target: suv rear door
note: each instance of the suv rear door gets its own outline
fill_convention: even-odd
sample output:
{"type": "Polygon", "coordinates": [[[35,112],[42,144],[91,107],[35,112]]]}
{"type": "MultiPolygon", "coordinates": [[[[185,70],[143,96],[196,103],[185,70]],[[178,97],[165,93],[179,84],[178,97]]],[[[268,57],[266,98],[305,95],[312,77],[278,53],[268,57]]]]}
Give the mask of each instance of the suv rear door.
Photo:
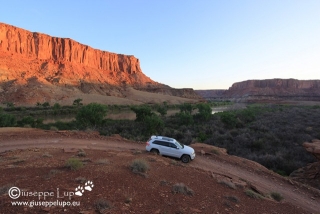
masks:
{"type": "Polygon", "coordinates": [[[156,140],[152,143],[158,145],[159,151],[161,155],[165,155],[169,156],[170,155],[169,144],[168,142],[159,140],[156,140]]]}

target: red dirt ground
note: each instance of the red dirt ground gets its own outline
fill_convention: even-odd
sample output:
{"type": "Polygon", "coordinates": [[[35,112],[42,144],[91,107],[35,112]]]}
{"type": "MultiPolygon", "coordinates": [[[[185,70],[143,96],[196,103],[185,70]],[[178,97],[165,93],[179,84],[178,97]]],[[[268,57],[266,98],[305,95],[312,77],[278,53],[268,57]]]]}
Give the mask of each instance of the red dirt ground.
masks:
{"type": "Polygon", "coordinates": [[[227,155],[222,149],[202,144],[192,144],[197,153],[195,160],[188,164],[183,164],[178,160],[155,155],[145,152],[144,142],[135,142],[124,139],[119,136],[108,137],[100,136],[94,132],[65,131],[59,132],[20,128],[1,128],[0,136],[0,213],[81,213],[85,214],[96,213],[211,213],[320,213],[320,195],[319,191],[275,174],[255,162],[233,156],[227,155]],[[46,207],[12,206],[11,201],[38,201],[38,197],[30,196],[23,196],[14,200],[9,197],[7,189],[13,186],[20,188],[23,192],[49,192],[55,194],[46,201],[69,201],[68,197],[61,198],[57,197],[59,187],[59,197],[64,193],[75,192],[75,188],[79,186],[84,187],[87,180],[93,181],[92,191],[85,190],[82,196],[72,196],[70,201],[80,202],[80,206],[73,207],[69,206],[62,207],[58,206],[46,207]],[[151,168],[144,174],[133,173],[129,166],[134,159],[144,159],[151,168]],[[77,157],[85,164],[81,169],[72,171],[65,167],[65,162],[71,157],[77,157]],[[194,191],[193,195],[176,194],[172,193],[172,186],[178,183],[183,183],[194,191]],[[249,189],[266,196],[262,199],[251,198],[244,192],[249,189]],[[98,208],[96,204],[100,199],[109,204],[110,208],[103,210],[98,208]],[[271,192],[280,193],[284,199],[279,203],[270,197],[271,192]],[[78,157],[79,149],[83,149],[87,156],[78,157]],[[200,154],[201,150],[206,151],[205,155],[200,154]]]}

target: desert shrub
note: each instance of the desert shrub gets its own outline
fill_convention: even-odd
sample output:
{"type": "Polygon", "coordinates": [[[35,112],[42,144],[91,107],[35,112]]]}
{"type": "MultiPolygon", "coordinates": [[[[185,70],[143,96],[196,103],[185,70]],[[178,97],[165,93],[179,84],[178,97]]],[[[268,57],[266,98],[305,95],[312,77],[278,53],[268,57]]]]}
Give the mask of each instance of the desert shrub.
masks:
{"type": "Polygon", "coordinates": [[[86,157],[86,153],[83,149],[79,149],[78,154],[77,152],[77,156],[82,157],[86,157]]]}
{"type": "Polygon", "coordinates": [[[239,202],[240,202],[239,198],[235,196],[225,196],[225,198],[232,202],[238,203],[239,202]]]}
{"type": "Polygon", "coordinates": [[[42,157],[49,158],[51,158],[53,156],[47,152],[46,152],[42,154],[42,157]]]}
{"type": "Polygon", "coordinates": [[[271,192],[270,196],[275,200],[279,202],[284,199],[283,198],[283,197],[280,193],[276,192],[271,192]]]}
{"type": "Polygon", "coordinates": [[[94,203],[94,205],[96,209],[97,210],[101,213],[104,213],[105,210],[113,208],[112,207],[112,206],[111,202],[102,198],[97,199],[94,203]]]}
{"type": "Polygon", "coordinates": [[[183,183],[177,183],[173,185],[172,188],[172,193],[176,194],[178,193],[188,195],[194,195],[194,191],[188,187],[183,183]]]}
{"type": "Polygon", "coordinates": [[[82,161],[76,158],[69,158],[66,162],[65,166],[71,170],[77,170],[83,167],[83,165],[82,161]]]}
{"type": "Polygon", "coordinates": [[[222,180],[221,181],[217,182],[224,185],[232,189],[236,189],[236,185],[230,181],[222,180]]]}
{"type": "Polygon", "coordinates": [[[107,159],[100,159],[96,161],[97,164],[102,165],[106,165],[110,164],[110,161],[107,159]]]}
{"type": "Polygon", "coordinates": [[[149,165],[145,160],[141,159],[135,159],[135,161],[134,159],[130,165],[131,170],[135,173],[141,172],[139,173],[144,173],[149,169],[149,165]]]}
{"type": "Polygon", "coordinates": [[[53,131],[58,131],[59,129],[58,128],[54,126],[50,126],[50,130],[53,131]]]}
{"type": "Polygon", "coordinates": [[[79,125],[86,128],[89,127],[95,127],[101,125],[105,116],[106,116],[107,111],[107,107],[104,105],[95,103],[91,103],[87,105],[82,107],[81,108],[78,112],[76,116],[76,120],[79,125]]]}
{"type": "Polygon", "coordinates": [[[263,199],[264,197],[260,194],[256,192],[254,192],[254,191],[250,189],[246,189],[245,192],[246,195],[252,198],[259,199],[263,199]]]}

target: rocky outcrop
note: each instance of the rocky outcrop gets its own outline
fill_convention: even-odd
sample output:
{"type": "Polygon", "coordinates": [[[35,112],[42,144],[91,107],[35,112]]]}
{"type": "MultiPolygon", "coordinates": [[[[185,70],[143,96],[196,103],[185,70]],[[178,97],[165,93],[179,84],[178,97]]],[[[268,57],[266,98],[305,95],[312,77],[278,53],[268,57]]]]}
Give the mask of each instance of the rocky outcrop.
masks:
{"type": "Polygon", "coordinates": [[[311,143],[307,142],[303,143],[304,148],[318,160],[317,162],[311,163],[304,167],[297,170],[296,170],[290,174],[290,177],[298,181],[309,184],[310,185],[319,189],[320,189],[320,140],[316,139],[315,139],[311,141],[313,142],[311,143]]]}
{"type": "Polygon", "coordinates": [[[311,141],[313,142],[311,143],[307,142],[303,143],[304,148],[310,153],[315,156],[318,160],[319,162],[320,160],[320,140],[316,139],[315,139],[311,141]]]}
{"type": "Polygon", "coordinates": [[[73,91],[89,94],[95,94],[120,97],[126,97],[125,87],[129,86],[138,89],[143,89],[146,91],[153,92],[154,88],[163,89],[156,92],[161,93],[188,98],[198,97],[193,90],[189,91],[174,89],[168,86],[155,82],[144,74],[141,69],[139,60],[133,56],[113,53],[96,49],[67,38],[52,37],[43,33],[32,32],[6,24],[0,22],[0,102],[4,102],[8,101],[18,103],[42,101],[44,96],[46,102],[52,99],[62,99],[73,91]],[[59,94],[62,88],[66,94],[59,94]],[[54,93],[56,98],[52,98],[54,93]]]}
{"type": "Polygon", "coordinates": [[[226,91],[224,95],[226,98],[230,98],[242,100],[261,100],[265,99],[270,100],[282,100],[280,99],[289,100],[320,100],[320,80],[308,80],[286,79],[268,79],[264,80],[249,80],[235,83],[226,91]]]}

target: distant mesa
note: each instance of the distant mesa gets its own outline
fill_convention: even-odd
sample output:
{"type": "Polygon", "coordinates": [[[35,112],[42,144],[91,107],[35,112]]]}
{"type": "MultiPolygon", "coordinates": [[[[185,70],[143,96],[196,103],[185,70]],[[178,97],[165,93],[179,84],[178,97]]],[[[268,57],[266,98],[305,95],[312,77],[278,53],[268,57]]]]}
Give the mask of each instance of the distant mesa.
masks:
{"type": "Polygon", "coordinates": [[[53,102],[76,98],[80,96],[85,97],[89,94],[104,96],[123,98],[128,100],[133,99],[135,103],[154,102],[160,102],[167,99],[174,100],[174,98],[162,97],[148,98],[145,93],[157,93],[157,95],[176,96],[194,100],[201,97],[191,89],[175,89],[155,81],[146,76],[141,70],[139,60],[132,55],[126,55],[113,53],[92,48],[68,38],[64,38],[52,37],[43,33],[32,32],[13,26],[4,23],[0,23],[0,102],[4,102],[8,101],[20,104],[28,104],[45,101],[53,102]],[[136,90],[146,92],[139,95],[132,97],[132,94],[140,94],[136,90]]]}
{"type": "Polygon", "coordinates": [[[273,101],[289,100],[304,101],[320,101],[320,80],[308,80],[286,79],[267,79],[265,80],[248,80],[240,82],[235,83],[227,90],[195,90],[199,95],[207,99],[215,100],[224,99],[241,102],[250,102],[273,101]]]}

